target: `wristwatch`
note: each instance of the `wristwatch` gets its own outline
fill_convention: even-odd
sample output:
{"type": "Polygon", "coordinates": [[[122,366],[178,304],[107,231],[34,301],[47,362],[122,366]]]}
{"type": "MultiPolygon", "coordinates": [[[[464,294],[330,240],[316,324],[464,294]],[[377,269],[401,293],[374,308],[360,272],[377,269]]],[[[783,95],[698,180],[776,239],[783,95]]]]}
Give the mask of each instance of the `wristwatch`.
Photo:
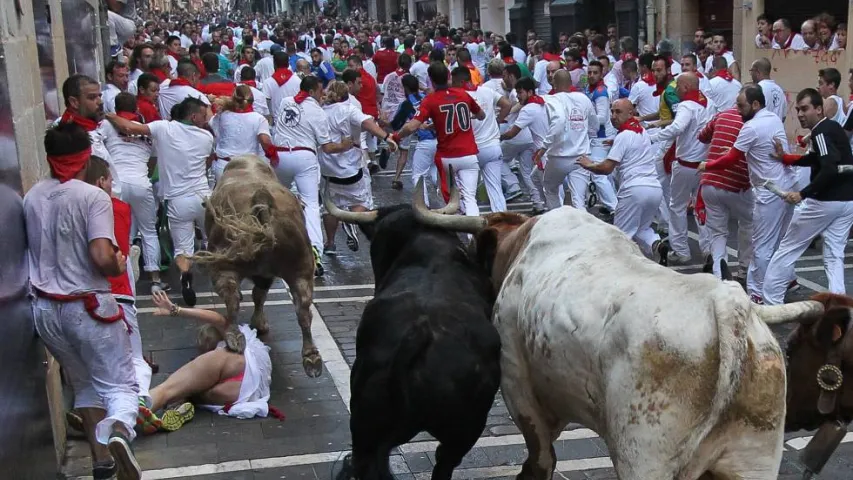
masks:
{"type": "Polygon", "coordinates": [[[171,304],[169,308],[169,312],[171,316],[178,316],[180,312],[180,307],[174,304],[171,304]]]}

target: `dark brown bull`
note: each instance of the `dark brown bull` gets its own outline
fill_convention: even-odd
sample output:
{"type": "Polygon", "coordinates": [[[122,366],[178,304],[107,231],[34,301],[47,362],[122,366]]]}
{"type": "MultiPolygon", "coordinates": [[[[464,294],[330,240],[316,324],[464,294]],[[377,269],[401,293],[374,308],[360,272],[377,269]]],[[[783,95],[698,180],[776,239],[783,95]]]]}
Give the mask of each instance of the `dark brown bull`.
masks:
{"type": "MultiPolygon", "coordinates": [[[[853,419],[853,298],[821,292],[804,304],[810,313],[797,317],[787,343],[786,362],[787,389],[785,431],[820,429],[814,439],[804,451],[803,460],[810,472],[818,473],[846,432],[846,427],[853,419]]],[[[430,211],[424,204],[421,185],[415,189],[414,208],[416,218],[426,225],[473,234],[471,249],[490,273],[497,292],[501,288],[504,278],[525,246],[531,230],[540,218],[512,213],[493,213],[480,217],[460,216],[447,212],[430,211]]],[[[785,312],[786,306],[763,306],[759,309],[762,320],[771,325],[790,322],[793,317],[785,312]]],[[[716,478],[710,473],[706,473],[701,480],[716,478]]],[[[746,381],[741,388],[741,395],[747,387],[746,381]]]]}
{"type": "Polygon", "coordinates": [[[311,332],[314,261],[300,202],[291,192],[280,184],[271,168],[257,156],[234,157],[225,169],[206,205],[205,225],[208,238],[208,251],[198,252],[198,262],[208,267],[217,293],[226,304],[229,327],[225,340],[229,349],[240,352],[245,349],[245,340],[235,325],[241,300],[240,283],[246,277],[254,282],[252,297],[255,307],[250,324],[262,335],[270,330],[263,308],[269,288],[276,277],[281,277],[289,287],[302,333],[303,343],[302,353],[305,372],[310,377],[318,377],[322,372],[322,358],[314,343],[311,332]]]}

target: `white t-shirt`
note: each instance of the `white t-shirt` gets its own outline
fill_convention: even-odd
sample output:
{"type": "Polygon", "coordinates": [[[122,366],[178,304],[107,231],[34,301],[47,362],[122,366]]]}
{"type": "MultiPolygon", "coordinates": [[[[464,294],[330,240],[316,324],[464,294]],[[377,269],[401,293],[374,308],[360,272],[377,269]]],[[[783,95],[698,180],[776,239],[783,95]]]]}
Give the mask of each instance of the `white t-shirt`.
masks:
{"type": "MultiPolygon", "coordinates": [[[[680,102],[673,121],[669,126],[649,135],[653,142],[662,142],[676,141],[676,148],[675,153],[677,158],[689,162],[699,162],[707,160],[707,155],[709,146],[698,141],[697,138],[699,133],[713,117],[716,112],[716,107],[710,99],[705,107],[694,101],[684,101],[680,102]]],[[[657,153],[662,156],[666,151],[657,153]]]]}
{"type": "Polygon", "coordinates": [[[742,152],[746,153],[750,180],[757,194],[756,201],[763,195],[767,200],[776,196],[770,192],[761,187],[765,181],[770,180],[783,190],[787,190],[793,186],[795,178],[793,170],[771,155],[775,153],[775,141],[780,140],[786,152],[788,149],[787,137],[781,119],[767,108],[758,111],[755,116],[744,124],[733,147],[742,152]]]}
{"type": "Polygon", "coordinates": [[[104,134],[105,145],[112,158],[112,165],[118,173],[123,183],[141,186],[150,186],[150,181],[148,175],[148,163],[151,157],[155,156],[152,139],[145,136],[132,136],[121,134],[108,122],[103,122],[101,128],[104,134]]]}
{"type": "Polygon", "coordinates": [[[318,152],[321,146],[330,142],[329,120],[323,109],[313,97],[306,98],[301,104],[297,104],[292,96],[283,99],[275,120],[273,131],[273,138],[275,145],[287,147],[306,147],[318,152]]]}
{"type": "Polygon", "coordinates": [[[215,136],[215,151],[218,158],[234,157],[240,155],[251,154],[263,156],[263,152],[257,135],[265,134],[270,136],[269,123],[259,112],[250,112],[240,113],[225,111],[215,115],[209,122],[215,136]]]}
{"type": "Polygon", "coordinates": [[[547,66],[549,62],[546,60],[539,60],[534,67],[533,78],[538,84],[537,91],[537,95],[544,95],[549,94],[552,88],[547,79],[547,66]]]}
{"type": "MultiPolygon", "coordinates": [[[[344,138],[360,139],[361,126],[364,121],[373,118],[363,113],[359,107],[352,103],[346,102],[339,102],[334,104],[324,106],[323,110],[328,118],[329,137],[332,142],[340,143],[344,138]]],[[[356,147],[340,153],[330,154],[319,152],[320,169],[323,176],[329,176],[339,178],[347,178],[357,174],[362,166],[362,151],[356,147]]]]}
{"type": "MultiPolygon", "coordinates": [[[[728,68],[731,69],[732,65],[737,62],[734,56],[731,51],[725,51],[722,56],[726,59],[728,68]]],[[[705,63],[704,68],[706,72],[710,72],[714,71],[713,62],[715,55],[709,55],[705,63]]]]}
{"type": "Polygon", "coordinates": [[[376,80],[378,74],[377,69],[375,64],[372,60],[368,59],[368,60],[363,61],[362,68],[376,80]]]}
{"type": "Polygon", "coordinates": [[[629,100],[635,105],[637,112],[640,116],[650,115],[659,112],[660,101],[659,97],[655,97],[654,94],[656,87],[650,85],[643,80],[639,80],[633,84],[629,93],[629,100]]]}
{"type": "Polygon", "coordinates": [[[167,200],[181,197],[194,193],[204,196],[209,195],[209,188],[206,163],[214,145],[214,139],[210,132],[194,126],[184,124],[180,122],[160,120],[148,124],[155,149],[158,153],[158,167],[163,197],[167,200]]]}
{"type": "Polygon", "coordinates": [[[284,98],[288,97],[292,97],[298,94],[300,90],[301,79],[294,73],[283,85],[279,86],[275,79],[269,77],[262,85],[262,91],[269,100],[270,110],[275,120],[280,113],[281,103],[284,98]]]}
{"type": "Polygon", "coordinates": [[[633,186],[661,186],[657,176],[655,164],[655,153],[652,148],[650,139],[645,130],[641,133],[625,130],[617,134],[613,144],[606,158],[619,163],[616,169],[617,179],[621,189],[633,186]]]}
{"type": "Polygon", "coordinates": [[[513,125],[523,130],[528,129],[535,149],[543,148],[544,141],[548,131],[548,121],[545,106],[534,103],[528,103],[521,108],[513,125]]]}
{"type": "Polygon", "coordinates": [[[39,182],[28,191],[24,198],[24,210],[27,234],[30,281],[34,287],[49,293],[60,294],[73,294],[89,292],[110,292],[110,283],[98,270],[89,254],[89,242],[104,237],[117,247],[114,235],[113,210],[110,198],[103,190],[76,179],[61,183],[55,179],[47,179],[39,182]]]}
{"type": "Polygon", "coordinates": [[[477,43],[471,42],[464,47],[470,52],[472,63],[482,72],[485,66],[487,57],[486,46],[484,42],[477,43]]]}
{"type": "Polygon", "coordinates": [[[784,90],[774,81],[771,79],[765,79],[758,82],[758,85],[761,87],[765,97],[766,107],[768,109],[774,113],[784,122],[787,114],[788,105],[784,90]]]}
{"type": "Polygon", "coordinates": [[[500,132],[498,126],[496,115],[496,108],[497,104],[503,96],[489,88],[478,88],[474,91],[467,92],[477,103],[484,112],[485,116],[484,120],[479,120],[473,119],[473,130],[476,144],[479,148],[483,148],[498,145],[500,144],[500,132]]]}
{"type": "Polygon", "coordinates": [[[399,75],[396,71],[388,74],[384,77],[382,89],[383,93],[382,101],[380,106],[382,112],[387,114],[389,122],[398,110],[400,105],[405,101],[405,91],[400,80],[407,74],[399,75]]]}
{"type": "Polygon", "coordinates": [[[259,89],[253,86],[249,86],[252,92],[253,96],[253,110],[257,113],[263,116],[270,116],[269,101],[266,95],[259,89]]]}
{"type": "Polygon", "coordinates": [[[718,113],[731,108],[736,104],[737,97],[742,87],[742,83],[733,78],[730,82],[720,77],[715,77],[710,80],[710,88],[707,96],[713,101],[717,108],[718,113]]]}
{"type": "Polygon", "coordinates": [[[166,79],[161,85],[159,93],[159,100],[158,100],[161,118],[165,120],[171,120],[171,110],[173,106],[181,102],[188,97],[192,97],[197,98],[209,107],[210,103],[207,96],[191,86],[181,85],[170,86],[170,80],[166,79]]]}
{"type": "Polygon", "coordinates": [[[118,87],[112,84],[106,83],[102,91],[102,96],[103,106],[104,112],[111,113],[115,113],[115,98],[121,91],[118,87]]]}
{"type": "Polygon", "coordinates": [[[258,85],[262,85],[268,78],[270,78],[274,71],[274,65],[272,56],[268,56],[261,59],[255,64],[254,68],[256,75],[256,81],[258,85]]]}
{"type": "Polygon", "coordinates": [[[428,75],[428,64],[419,60],[412,64],[410,70],[410,74],[414,76],[418,79],[420,88],[425,89],[431,88],[431,81],[428,75]]]}
{"type": "MultiPolygon", "coordinates": [[[[805,43],[800,33],[791,33],[794,37],[791,41],[791,45],[787,48],[794,50],[805,50],[810,49],[805,43]]],[[[774,38],[772,41],[772,49],[782,49],[784,45],[777,43],[774,36],[774,38]]]]}

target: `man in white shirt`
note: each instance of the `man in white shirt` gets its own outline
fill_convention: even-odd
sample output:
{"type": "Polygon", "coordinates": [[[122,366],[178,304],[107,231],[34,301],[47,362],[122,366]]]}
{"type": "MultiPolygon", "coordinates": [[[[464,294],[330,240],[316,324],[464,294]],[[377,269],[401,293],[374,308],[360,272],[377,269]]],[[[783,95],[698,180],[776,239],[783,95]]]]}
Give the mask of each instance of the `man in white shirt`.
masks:
{"type": "MultiPolygon", "coordinates": [[[[692,73],[684,73],[677,78],[676,91],[681,101],[678,105],[673,122],[665,128],[651,135],[651,142],[667,142],[675,140],[675,149],[676,161],[672,163],[669,211],[669,240],[672,251],[668,254],[667,263],[682,264],[689,262],[691,258],[687,235],[688,231],[687,208],[691,198],[698,191],[700,173],[697,168],[701,162],[707,160],[708,146],[697,140],[698,134],[713,117],[716,110],[713,104],[699,91],[699,79],[692,73]]],[[[705,228],[700,225],[700,248],[704,254],[709,251],[705,228]]],[[[662,157],[663,152],[657,154],[662,157]]]]}
{"type": "Polygon", "coordinates": [[[770,78],[772,67],[770,61],[766,58],[761,58],[754,61],[750,70],[751,77],[753,82],[760,86],[765,98],[765,108],[774,113],[784,122],[787,114],[788,105],[785,93],[781,87],[776,82],[770,78]]]}
{"type": "Polygon", "coordinates": [[[373,54],[373,49],[371,45],[366,43],[361,46],[354,47],[354,53],[362,58],[362,68],[376,80],[378,74],[376,66],[372,60],[373,54]]]}
{"type": "MultiPolygon", "coordinates": [[[[156,156],[151,139],[145,136],[132,136],[119,133],[110,122],[103,122],[102,126],[105,136],[105,145],[109,151],[116,169],[121,175],[121,181],[114,180],[113,185],[121,183],[121,200],[129,204],[132,213],[131,238],[135,237],[137,230],[142,238],[143,245],[144,271],[149,273],[152,283],[151,290],[168,290],[168,285],[160,281],[160,244],[155,225],[158,205],[149,176],[149,167],[156,163],[156,156]]],[[[124,91],[115,98],[115,113],[121,117],[140,124],[145,122],[137,112],[137,99],[132,95],[124,91]]]]}
{"type": "Polygon", "coordinates": [[[826,119],[834,121],[843,127],[847,116],[844,107],[844,102],[838,94],[838,88],[840,88],[841,78],[840,72],[834,68],[825,68],[818,71],[818,91],[824,100],[823,112],[826,119]]]}
{"type": "Polygon", "coordinates": [[[726,58],[729,70],[733,77],[739,80],[741,76],[739,65],[732,52],[727,47],[727,43],[724,35],[717,33],[713,35],[710,47],[713,54],[708,57],[704,66],[705,71],[708,72],[713,70],[713,58],[716,56],[722,56],[726,58]]]}
{"type": "Polygon", "coordinates": [[[727,67],[727,60],[722,55],[714,58],[713,64],[714,70],[708,75],[712,77],[709,82],[710,86],[708,96],[714,103],[717,108],[717,113],[730,109],[735,105],[737,97],[742,87],[741,83],[732,77],[727,67]]]}
{"type": "Polygon", "coordinates": [[[521,158],[520,163],[523,178],[530,189],[531,199],[534,211],[543,211],[545,196],[542,183],[545,158],[540,158],[537,166],[527,167],[527,150],[521,147],[521,142],[526,142],[528,137],[530,141],[526,144],[532,146],[533,152],[530,152],[530,163],[533,164],[533,153],[543,148],[545,138],[548,132],[548,118],[543,99],[536,94],[537,88],[533,79],[527,77],[518,79],[514,86],[520,107],[514,120],[506,120],[510,126],[500,137],[504,147],[511,146],[519,148],[521,158]]]}
{"type": "Polygon", "coordinates": [[[256,80],[256,73],[254,68],[246,66],[244,66],[241,73],[241,81],[239,84],[249,86],[252,92],[253,100],[253,111],[263,116],[268,120],[271,119],[271,114],[268,107],[269,102],[265,94],[258,88],[258,84],[256,80]]]}
{"type": "Polygon", "coordinates": [[[102,98],[104,105],[104,111],[108,113],[115,113],[115,97],[120,93],[128,90],[129,76],[129,72],[126,64],[114,60],[107,64],[105,72],[105,77],[107,82],[104,86],[102,93],[102,98]]]}
{"type": "MultiPolygon", "coordinates": [[[[536,64],[532,73],[533,79],[537,85],[537,95],[541,96],[549,94],[552,88],[552,87],[548,80],[548,65],[553,61],[559,63],[559,58],[555,52],[555,47],[551,44],[546,44],[544,48],[545,50],[542,58],[540,58],[536,64]]],[[[557,68],[561,68],[559,64],[557,68]]]]}
{"type": "Polygon", "coordinates": [[[158,156],[158,166],[162,191],[174,250],[175,262],[181,274],[182,297],[188,306],[195,306],[197,298],[192,285],[191,259],[195,250],[195,230],[197,226],[204,235],[205,210],[203,203],[210,193],[207,175],[207,161],[214,148],[214,136],[204,128],[210,117],[209,105],[194,97],[187,97],[174,108],[176,116],[172,121],[161,120],[146,124],[141,124],[113,115],[107,117],[119,131],[129,135],[143,135],[151,137],[158,156]]]}
{"type": "Polygon", "coordinates": [[[465,47],[469,52],[471,56],[471,60],[480,72],[481,76],[485,76],[486,72],[485,67],[487,59],[486,46],[485,42],[482,39],[482,31],[471,29],[467,35],[467,43],[465,43],[465,47]]]}
{"type": "Polygon", "coordinates": [[[772,181],[781,191],[791,191],[797,179],[794,171],[779,159],[775,158],[776,142],[782,143],[784,151],[788,151],[787,137],[782,122],[778,116],[766,108],[765,96],[760,86],[751,85],[743,88],[737,99],[737,108],[745,122],[733,147],[719,161],[725,162],[727,157],[735,158],[740,155],[745,155],[753,191],[754,204],[753,211],[753,257],[747,276],[747,290],[754,302],[763,303],[762,295],[764,278],[769,263],[787,228],[793,213],[793,205],[788,204],[764,186],[767,181],[772,181]]]}
{"type": "Polygon", "coordinates": [[[789,19],[782,18],[775,21],[772,28],[773,38],[772,48],[777,49],[787,49],[800,50],[807,49],[802,37],[799,33],[793,33],[789,19]]]}
{"type": "Polygon", "coordinates": [[[182,60],[178,65],[178,77],[174,79],[164,81],[161,85],[158,100],[161,118],[165,120],[172,120],[171,109],[188,97],[196,98],[206,105],[210,105],[208,98],[203,94],[192,86],[198,82],[200,75],[197,66],[189,60],[182,60]]]}
{"type": "Polygon", "coordinates": [[[261,90],[269,100],[269,110],[272,114],[274,122],[278,121],[278,117],[280,114],[281,103],[284,98],[298,95],[301,79],[292,72],[289,67],[289,56],[285,51],[280,51],[273,54],[273,60],[275,69],[272,75],[263,82],[261,90]]]}
{"type": "Polygon", "coordinates": [[[282,50],[281,46],[277,44],[272,44],[269,49],[269,54],[260,59],[255,65],[254,67],[256,74],[256,80],[260,86],[269,78],[270,78],[275,69],[273,57],[274,54],[282,50]]]}
{"type": "MultiPolygon", "coordinates": [[[[699,89],[706,97],[710,97],[710,83],[708,78],[697,69],[697,58],[693,53],[689,53],[682,56],[681,63],[681,69],[682,73],[693,73],[699,80],[699,89]]],[[[719,58],[725,58],[725,56],[721,56],[719,58]]],[[[705,71],[711,71],[710,69],[705,71]]]]}
{"type": "Polygon", "coordinates": [[[417,61],[416,60],[412,65],[410,69],[410,74],[414,76],[418,79],[421,89],[425,91],[431,89],[432,85],[428,75],[429,60],[429,56],[432,50],[432,46],[427,41],[421,45],[417,61]]]}
{"type": "Polygon", "coordinates": [[[641,117],[654,115],[658,113],[660,104],[660,98],[653,96],[657,89],[655,79],[651,71],[651,68],[654,57],[652,54],[642,54],[638,60],[626,60],[621,62],[622,66],[623,78],[631,84],[628,98],[635,107],[635,112],[641,117]]]}
{"type": "Polygon", "coordinates": [[[494,89],[479,87],[471,85],[471,74],[467,67],[458,67],[452,71],[452,86],[465,89],[485,113],[485,118],[481,120],[473,119],[474,138],[479,151],[477,157],[488,196],[492,213],[506,211],[506,202],[501,187],[501,168],[503,161],[499,137],[500,133],[498,126],[504,119],[509,112],[510,102],[494,89]]]}
{"type": "Polygon", "coordinates": [[[181,48],[188,50],[193,43],[190,37],[191,32],[192,28],[192,24],[189,22],[184,22],[181,28],[180,41],[181,48]]]}
{"type": "Polygon", "coordinates": [[[615,171],[619,181],[619,187],[614,219],[614,225],[635,241],[647,256],[652,257],[657,249],[660,238],[652,229],[651,225],[660,204],[663,195],[655,165],[655,155],[648,135],[634,116],[634,107],[628,99],[619,99],[612,104],[611,124],[619,130],[605,159],[597,163],[583,156],[578,162],[583,168],[597,175],[609,175],[615,171]]]}
{"type": "Polygon", "coordinates": [[[803,50],[818,50],[821,46],[819,39],[816,22],[812,19],[808,19],[801,25],[801,33],[804,45],[803,46],[803,50]]]}

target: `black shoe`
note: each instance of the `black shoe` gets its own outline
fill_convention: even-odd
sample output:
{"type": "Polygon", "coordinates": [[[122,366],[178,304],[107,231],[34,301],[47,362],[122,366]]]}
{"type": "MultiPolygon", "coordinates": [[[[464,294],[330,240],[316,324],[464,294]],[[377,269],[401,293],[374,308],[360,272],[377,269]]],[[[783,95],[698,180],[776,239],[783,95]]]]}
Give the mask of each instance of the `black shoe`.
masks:
{"type": "Polygon", "coordinates": [[[390,153],[388,149],[382,149],[379,154],[378,159],[379,166],[383,169],[387,168],[388,161],[390,157],[390,153]]]}
{"type": "Polygon", "coordinates": [[[117,471],[116,465],[114,461],[109,461],[105,462],[101,462],[93,465],[92,476],[94,480],[107,480],[114,479],[117,471]]]}
{"type": "Polygon", "coordinates": [[[192,286],[193,276],[192,272],[186,272],[181,274],[181,291],[183,299],[185,303],[188,307],[194,307],[197,302],[197,298],[192,286]]]}
{"type": "Polygon", "coordinates": [[[131,449],[129,440],[122,434],[118,432],[114,432],[110,437],[108,443],[108,449],[115,462],[117,480],[141,480],[142,476],[142,471],[131,449]]]}
{"type": "Polygon", "coordinates": [[[376,163],[370,162],[368,165],[368,169],[370,176],[374,175],[380,171],[380,167],[376,163]]]}
{"type": "Polygon", "coordinates": [[[663,266],[668,266],[668,255],[670,251],[668,240],[662,237],[653,247],[653,251],[659,255],[659,264],[663,266]]]}

